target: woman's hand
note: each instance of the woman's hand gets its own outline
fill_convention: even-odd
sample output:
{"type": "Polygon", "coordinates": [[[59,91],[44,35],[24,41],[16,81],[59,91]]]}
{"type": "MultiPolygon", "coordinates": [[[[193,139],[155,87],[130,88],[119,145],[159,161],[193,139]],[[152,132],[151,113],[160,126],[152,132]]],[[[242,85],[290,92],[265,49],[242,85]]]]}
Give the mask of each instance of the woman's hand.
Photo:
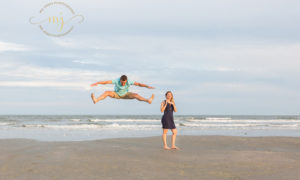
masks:
{"type": "Polygon", "coordinates": [[[171,100],[173,101],[169,102],[173,105],[175,105],[174,99],[171,100]]]}

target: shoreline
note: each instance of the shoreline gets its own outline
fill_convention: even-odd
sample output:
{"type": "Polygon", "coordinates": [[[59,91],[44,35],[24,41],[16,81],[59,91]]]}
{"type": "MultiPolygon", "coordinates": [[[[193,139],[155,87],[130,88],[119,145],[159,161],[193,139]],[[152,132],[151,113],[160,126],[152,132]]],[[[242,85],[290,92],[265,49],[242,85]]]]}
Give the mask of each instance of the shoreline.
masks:
{"type": "MultiPolygon", "coordinates": [[[[66,140],[62,141],[50,140],[42,140],[30,138],[0,138],[0,144],[1,142],[2,141],[10,141],[8,140],[17,141],[33,141],[43,143],[73,143],[79,142],[77,143],[84,142],[93,142],[111,140],[121,140],[140,139],[157,138],[161,138],[161,135],[150,135],[148,136],[139,136],[133,137],[131,136],[121,137],[101,138],[97,139],[77,140],[66,140]]],[[[272,135],[268,136],[269,135],[255,135],[251,136],[243,135],[205,135],[207,134],[201,135],[188,135],[182,134],[184,135],[178,135],[178,133],[176,137],[183,137],[198,138],[196,137],[210,138],[214,137],[219,138],[223,137],[226,138],[231,138],[229,137],[236,138],[271,138],[269,139],[278,138],[292,138],[299,139],[300,141],[300,137],[296,136],[284,136],[280,135],[276,136],[272,135]]],[[[171,144],[171,140],[170,139],[172,135],[171,132],[168,132],[167,137],[170,141],[171,144]]]]}
{"type": "MultiPolygon", "coordinates": [[[[204,179],[264,179],[268,180],[285,179],[297,180],[300,175],[300,137],[287,137],[283,136],[257,137],[223,136],[216,135],[208,136],[197,136],[177,135],[176,144],[181,150],[164,150],[162,144],[161,136],[126,138],[120,138],[80,141],[41,141],[29,139],[0,139],[0,179],[117,179],[204,179]]],[[[168,135],[168,144],[170,147],[171,135],[168,135]]]]}

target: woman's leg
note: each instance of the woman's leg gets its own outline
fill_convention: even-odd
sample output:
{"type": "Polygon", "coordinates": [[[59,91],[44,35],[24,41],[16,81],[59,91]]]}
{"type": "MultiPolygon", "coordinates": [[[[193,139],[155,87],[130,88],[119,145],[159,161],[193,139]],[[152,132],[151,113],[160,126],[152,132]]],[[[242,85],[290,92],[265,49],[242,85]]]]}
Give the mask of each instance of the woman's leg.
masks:
{"type": "Polygon", "coordinates": [[[176,129],[171,129],[173,134],[172,135],[172,144],[171,148],[174,149],[178,149],[180,148],[176,147],[175,142],[176,141],[177,129],[175,128],[176,129]]]}
{"type": "Polygon", "coordinates": [[[169,129],[163,129],[163,133],[162,137],[164,148],[165,149],[171,149],[167,146],[167,142],[166,138],[168,130],[169,129]]]}

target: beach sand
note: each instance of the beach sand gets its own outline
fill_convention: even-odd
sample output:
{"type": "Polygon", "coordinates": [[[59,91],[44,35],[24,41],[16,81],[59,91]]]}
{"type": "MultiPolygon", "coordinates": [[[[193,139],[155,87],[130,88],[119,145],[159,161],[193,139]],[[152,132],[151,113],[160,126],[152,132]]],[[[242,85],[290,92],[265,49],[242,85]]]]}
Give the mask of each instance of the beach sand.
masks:
{"type": "MultiPolygon", "coordinates": [[[[55,142],[44,142],[22,139],[4,139],[0,140],[0,179],[6,180],[17,179],[35,179],[39,180],[48,179],[67,179],[73,180],[80,179],[84,180],[95,179],[173,179],[225,180],[229,179],[240,180],[300,180],[300,137],[243,137],[221,136],[177,136],[177,145],[182,150],[163,150],[162,145],[161,136],[156,137],[108,139],[91,141],[55,142]]],[[[170,146],[171,136],[168,136],[168,141],[170,146]]]]}

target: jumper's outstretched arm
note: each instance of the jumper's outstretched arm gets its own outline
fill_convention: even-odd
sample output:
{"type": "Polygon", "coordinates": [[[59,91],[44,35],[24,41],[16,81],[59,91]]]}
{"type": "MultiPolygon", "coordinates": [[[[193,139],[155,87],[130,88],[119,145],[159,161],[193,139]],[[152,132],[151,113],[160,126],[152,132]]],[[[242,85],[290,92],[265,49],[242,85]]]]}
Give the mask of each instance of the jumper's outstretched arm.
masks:
{"type": "Polygon", "coordinates": [[[92,84],[89,86],[97,86],[99,84],[112,84],[112,80],[107,80],[109,81],[100,81],[92,84]]]}
{"type": "Polygon", "coordinates": [[[145,87],[151,89],[156,89],[154,87],[148,86],[148,85],[136,82],[134,82],[134,85],[142,87],[145,87]]]}

